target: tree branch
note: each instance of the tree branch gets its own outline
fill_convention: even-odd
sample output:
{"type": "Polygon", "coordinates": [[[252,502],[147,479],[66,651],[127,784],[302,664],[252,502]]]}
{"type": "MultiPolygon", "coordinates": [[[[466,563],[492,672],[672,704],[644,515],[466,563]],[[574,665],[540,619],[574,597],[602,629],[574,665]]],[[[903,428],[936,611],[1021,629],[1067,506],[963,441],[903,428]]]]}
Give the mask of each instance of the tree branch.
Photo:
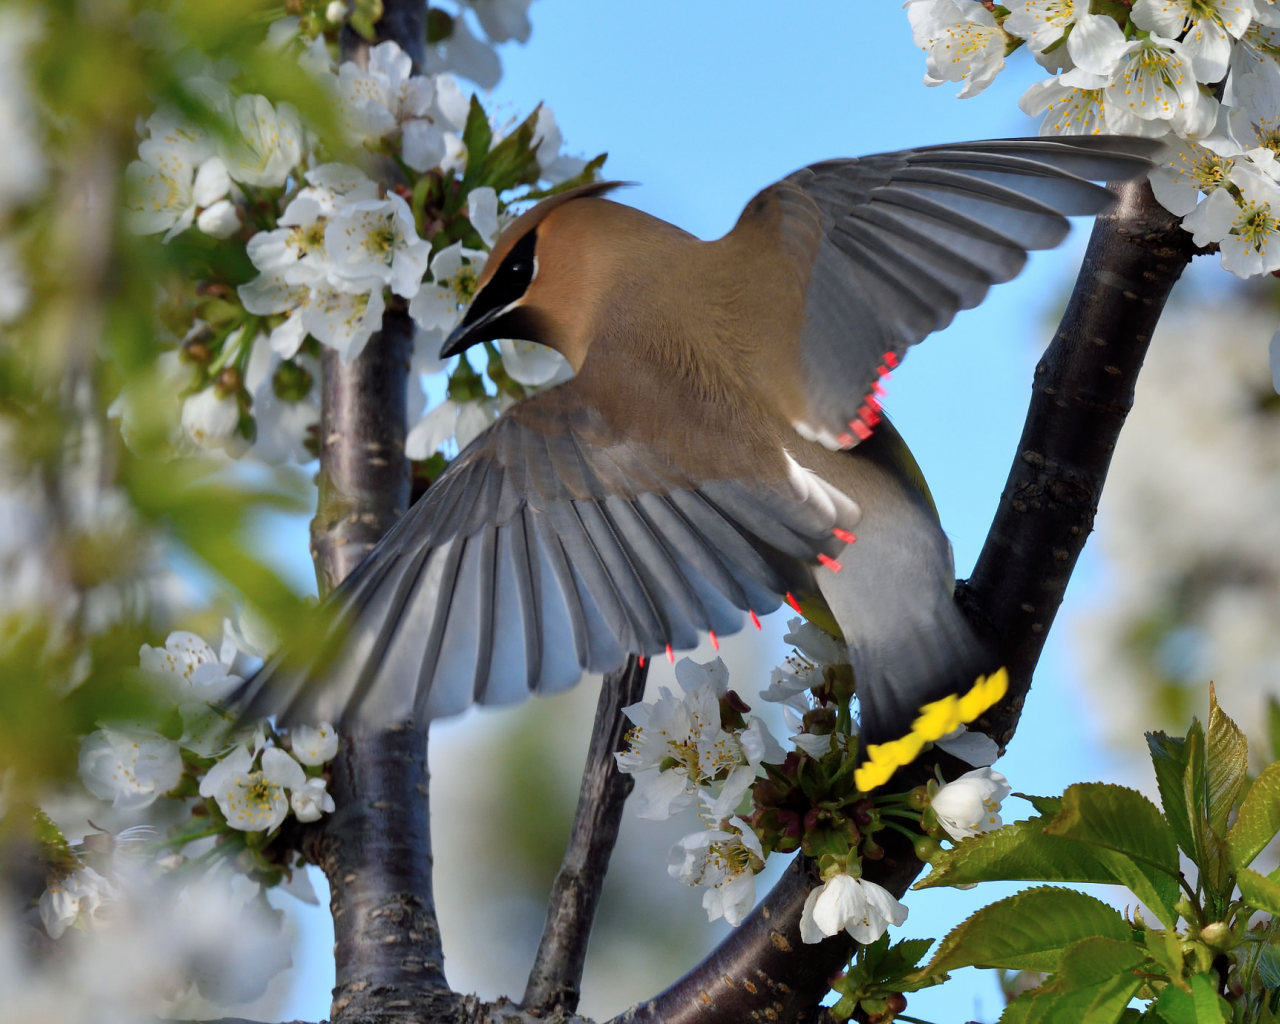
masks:
{"type": "Polygon", "coordinates": [[[632,777],[618,772],[613,753],[622,750],[629,723],[621,709],[642,699],[648,669],[632,656],[621,670],[604,676],[575,817],[561,866],[552,887],[546,923],[521,1005],[527,1010],[547,1012],[559,1006],[571,1012],[577,1009],[584,963],[596,908],[620,825],[624,803],[634,784],[632,777]]]}
{"type": "MultiPolygon", "coordinates": [[[[451,1019],[457,1015],[459,1001],[444,981],[442,949],[432,893],[426,723],[402,722],[386,730],[342,732],[340,752],[333,766],[333,793],[338,810],[304,841],[304,852],[324,869],[329,881],[335,932],[336,983],[331,1013],[334,1022],[389,1022],[451,1019]]],[[[325,350],[323,361],[319,506],[312,527],[312,549],[322,593],[326,593],[353,570],[408,507],[411,480],[405,455],[407,372],[412,349],[413,325],[402,305],[391,307],[361,355],[345,366],[335,352],[325,350]]],[[[421,68],[424,54],[426,5],[419,0],[385,0],[378,39],[394,39],[421,68]]],[[[347,27],[342,36],[342,58],[365,63],[368,45],[347,27]]]]}
{"type": "MultiPolygon", "coordinates": [[[[978,725],[1004,745],[1012,738],[1043,645],[1093,521],[1115,444],[1129,408],[1146,349],[1168,295],[1193,254],[1190,235],[1156,202],[1145,180],[1111,187],[1119,199],[1113,211],[1097,219],[1067,312],[1035,372],[1030,408],[1006,488],[972,578],[956,595],[968,614],[991,634],[1005,658],[1011,681],[1009,696],[978,725]]],[[[773,890],[737,930],[692,971],[661,994],[615,1019],[617,1024],[736,1024],[745,1020],[800,1021],[817,1019],[831,974],[840,969],[855,945],[844,933],[811,947],[801,947],[798,926],[804,899],[817,880],[810,861],[798,856],[773,890]]],[[[905,838],[894,833],[884,841],[885,858],[864,863],[864,876],[901,896],[922,868],[905,838]]],[[[956,767],[954,759],[936,757],[903,771],[906,787],[931,773],[933,761],[956,767]]]]}

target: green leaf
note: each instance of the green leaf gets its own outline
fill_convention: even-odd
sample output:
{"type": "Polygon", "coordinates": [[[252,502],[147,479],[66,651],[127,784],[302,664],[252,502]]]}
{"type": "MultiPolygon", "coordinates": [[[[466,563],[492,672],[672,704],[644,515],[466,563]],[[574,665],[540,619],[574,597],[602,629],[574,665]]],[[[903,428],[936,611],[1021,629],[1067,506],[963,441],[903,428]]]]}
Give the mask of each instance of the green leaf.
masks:
{"type": "Polygon", "coordinates": [[[1210,710],[1207,737],[1206,776],[1206,796],[1209,826],[1217,837],[1224,838],[1227,834],[1228,821],[1247,779],[1248,757],[1248,743],[1246,737],[1233,720],[1222,711],[1218,703],[1214,686],[1210,683],[1210,710]]]}
{"type": "Polygon", "coordinates": [[[1002,1024],[1113,1024],[1120,1020],[1129,1001],[1142,985],[1143,980],[1131,972],[1144,960],[1142,952],[1130,944],[1096,936],[1073,944],[1062,956],[1058,976],[1046,985],[1015,1000],[1001,1018],[1002,1024]]]}
{"type": "Polygon", "coordinates": [[[913,885],[914,889],[971,884],[983,881],[1010,880],[1064,882],[1091,882],[1124,884],[1109,867],[1100,862],[1092,847],[1083,843],[1044,834],[1045,818],[1034,817],[1027,820],[1014,822],[1000,829],[971,838],[935,856],[930,874],[913,885]]]}
{"type": "Polygon", "coordinates": [[[1271,759],[1280,761],[1280,703],[1275,696],[1269,696],[1268,701],[1267,720],[1271,759]]]}
{"type": "Polygon", "coordinates": [[[1243,900],[1255,909],[1266,911],[1273,914],[1280,914],[1280,884],[1248,868],[1238,871],[1237,881],[1243,900]]]}
{"type": "Polygon", "coordinates": [[[1231,863],[1237,871],[1248,866],[1280,830],[1280,763],[1273,763],[1267,767],[1251,786],[1242,804],[1236,820],[1226,835],[1231,863]]]}
{"type": "Polygon", "coordinates": [[[477,96],[473,94],[463,135],[463,140],[467,153],[467,177],[471,177],[472,170],[481,166],[488,156],[492,138],[492,133],[487,115],[477,96]]]}
{"type": "Polygon", "coordinates": [[[1196,1024],[1220,1024],[1231,1019],[1230,1013],[1222,1013],[1223,1001],[1220,1000],[1216,990],[1216,975],[1198,974],[1191,979],[1191,985],[1196,1017],[1196,1024]]]}
{"type": "Polygon", "coordinates": [[[1146,734],[1147,743],[1155,772],[1164,813],[1180,847],[1192,858],[1197,854],[1184,785],[1188,754],[1186,740],[1180,737],[1171,737],[1162,732],[1151,732],[1146,734]]]}
{"type": "Polygon", "coordinates": [[[1084,939],[1101,936],[1121,943],[1130,937],[1131,930],[1118,912],[1095,898],[1074,890],[1047,886],[1030,889],[979,910],[949,933],[923,973],[934,974],[967,966],[1001,967],[1020,970],[1057,971],[1065,950],[1084,939]]]}
{"type": "Polygon", "coordinates": [[[1172,929],[1167,930],[1149,929],[1146,933],[1143,944],[1147,951],[1147,956],[1162,968],[1175,985],[1186,988],[1186,984],[1182,979],[1183,961],[1184,957],[1178,933],[1172,929]]]}
{"type": "Polygon", "coordinates": [[[1134,790],[1112,784],[1088,783],[1072,785],[1064,794],[1062,812],[1045,825],[1045,834],[1074,839],[1090,844],[1096,857],[1156,913],[1166,926],[1175,927],[1178,914],[1172,909],[1179,897],[1178,883],[1179,867],[1177,843],[1172,830],[1157,808],[1146,797],[1134,790]]]}

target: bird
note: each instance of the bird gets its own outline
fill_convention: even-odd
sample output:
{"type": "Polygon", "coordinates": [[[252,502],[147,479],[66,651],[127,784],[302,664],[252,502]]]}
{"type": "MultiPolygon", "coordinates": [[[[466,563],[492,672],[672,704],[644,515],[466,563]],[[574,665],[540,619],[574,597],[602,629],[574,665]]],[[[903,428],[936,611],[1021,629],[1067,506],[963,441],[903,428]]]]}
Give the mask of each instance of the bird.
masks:
{"type": "Polygon", "coordinates": [[[849,646],[860,711],[860,789],[875,788],[930,741],[974,718],[1002,696],[1008,681],[997,651],[956,608],[953,555],[923,475],[881,407],[885,381],[909,349],[1022,270],[1029,251],[1057,246],[1069,231],[1068,216],[1103,213],[1114,196],[1098,182],[1128,180],[1149,170],[1163,146],[1156,140],[1103,136],[994,140],[924,147],[808,165],[757,193],[725,236],[706,241],[613,198],[618,182],[592,182],[546,198],[519,216],[496,240],[465,315],[441,347],[442,358],[500,338],[547,345],[565,357],[575,376],[511,407],[458,456],[327,600],[334,622],[323,650],[275,657],[246,686],[244,706],[288,721],[383,722],[451,716],[476,703],[501,705],[570,688],[587,672],[605,672],[731,634],[785,602],[803,609],[849,646]]]}

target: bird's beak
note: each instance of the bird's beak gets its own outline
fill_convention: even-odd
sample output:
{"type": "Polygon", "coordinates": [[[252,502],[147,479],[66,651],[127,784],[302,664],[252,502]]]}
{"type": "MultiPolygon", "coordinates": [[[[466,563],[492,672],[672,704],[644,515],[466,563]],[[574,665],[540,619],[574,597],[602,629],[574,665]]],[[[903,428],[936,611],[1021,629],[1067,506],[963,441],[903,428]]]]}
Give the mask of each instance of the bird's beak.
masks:
{"type": "Polygon", "coordinates": [[[461,353],[478,343],[488,339],[485,328],[508,310],[504,308],[495,308],[487,311],[473,320],[469,317],[465,318],[447,337],[440,351],[440,358],[448,358],[461,353]]]}

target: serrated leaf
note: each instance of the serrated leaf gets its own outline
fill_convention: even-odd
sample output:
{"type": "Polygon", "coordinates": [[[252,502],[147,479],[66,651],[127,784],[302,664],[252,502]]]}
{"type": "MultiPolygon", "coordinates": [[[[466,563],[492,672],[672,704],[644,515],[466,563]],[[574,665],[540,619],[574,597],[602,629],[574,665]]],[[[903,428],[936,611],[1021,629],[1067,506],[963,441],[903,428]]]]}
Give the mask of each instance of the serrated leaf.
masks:
{"type": "MultiPolygon", "coordinates": [[[[885,951],[876,964],[874,970],[876,980],[883,982],[894,982],[904,979],[915,971],[921,958],[925,955],[933,944],[933,939],[907,939],[897,943],[885,951]]],[[[892,989],[892,985],[883,986],[892,989]]]]}
{"type": "Polygon", "coordinates": [[[1222,1012],[1223,1003],[1216,992],[1217,975],[1197,974],[1191,980],[1192,995],[1196,1017],[1196,1024],[1220,1024],[1231,1019],[1230,1015],[1222,1012]]]}
{"type": "Polygon", "coordinates": [[[1056,972],[1065,951],[1082,940],[1100,936],[1122,942],[1130,937],[1130,929],[1118,912],[1095,898],[1074,890],[1054,887],[1037,887],[997,902],[976,912],[949,933],[922,974],[933,974],[973,965],[1056,972]]]}
{"type": "Polygon", "coordinates": [[[1126,971],[1107,980],[1066,994],[1043,1019],[1044,1024],[1117,1024],[1121,1019],[1129,1002],[1142,986],[1144,980],[1126,971]]]}
{"type": "Polygon", "coordinates": [[[1280,763],[1273,763],[1267,767],[1254,782],[1245,797],[1236,820],[1226,835],[1232,865],[1236,871],[1248,867],[1280,830],[1280,763]]]}
{"type": "Polygon", "coordinates": [[[1089,843],[1095,856],[1169,927],[1176,926],[1177,914],[1172,908],[1179,898],[1178,883],[1179,865],[1177,843],[1171,828],[1154,804],[1137,791],[1113,784],[1088,783],[1072,785],[1064,794],[1062,811],[1044,826],[1047,834],[1089,843]]]}
{"type": "Polygon", "coordinates": [[[1189,857],[1195,857],[1197,853],[1184,784],[1188,753],[1185,739],[1181,737],[1171,737],[1162,732],[1152,732],[1145,734],[1155,773],[1164,813],[1179,845],[1189,857]]]}
{"type": "Polygon", "coordinates": [[[1183,785],[1196,847],[1193,859],[1199,862],[1203,855],[1203,839],[1207,821],[1207,808],[1205,800],[1205,772],[1204,768],[1205,740],[1203,726],[1194,718],[1185,741],[1187,754],[1183,785]]]}
{"type": "Polygon", "coordinates": [[[1044,835],[1045,818],[1033,817],[969,839],[935,856],[930,873],[914,885],[915,889],[971,884],[984,881],[1011,880],[1029,881],[1122,883],[1110,868],[1101,863],[1091,847],[1083,843],[1044,835]]]}
{"type": "Polygon", "coordinates": [[[1209,825],[1216,836],[1223,839],[1226,835],[1230,814],[1246,782],[1248,765],[1248,743],[1244,734],[1232,719],[1223,712],[1216,698],[1216,689],[1210,683],[1210,710],[1207,734],[1206,779],[1206,800],[1209,825]]]}
{"type": "Polygon", "coordinates": [[[1051,817],[1060,812],[1062,805],[1062,796],[1046,797],[1017,793],[1015,795],[1032,804],[1041,817],[1051,817]]]}
{"type": "Polygon", "coordinates": [[[1076,943],[1063,954],[1058,976],[1045,986],[1034,1000],[1026,1021],[1031,1024],[1116,1024],[1130,1000],[1142,985],[1142,979],[1131,972],[1144,960],[1142,951],[1130,944],[1096,936],[1076,943]]]}
{"type": "Polygon", "coordinates": [[[1266,911],[1273,914],[1280,914],[1280,884],[1246,867],[1238,872],[1237,881],[1243,900],[1255,909],[1266,911]]]}

